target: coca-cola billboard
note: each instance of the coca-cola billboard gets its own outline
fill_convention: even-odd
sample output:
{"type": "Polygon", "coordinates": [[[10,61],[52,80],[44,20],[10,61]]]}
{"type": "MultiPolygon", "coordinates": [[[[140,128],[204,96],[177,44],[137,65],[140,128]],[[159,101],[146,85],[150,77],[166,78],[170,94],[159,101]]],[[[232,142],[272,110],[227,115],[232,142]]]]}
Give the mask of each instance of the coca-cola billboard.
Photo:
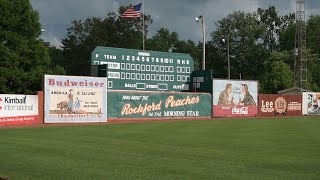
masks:
{"type": "Polygon", "coordinates": [[[258,92],[257,88],[259,83],[256,81],[229,80],[221,79],[213,79],[213,90],[212,94],[213,100],[212,99],[213,105],[213,113],[212,113],[214,117],[242,117],[257,116],[257,100],[258,92]]]}

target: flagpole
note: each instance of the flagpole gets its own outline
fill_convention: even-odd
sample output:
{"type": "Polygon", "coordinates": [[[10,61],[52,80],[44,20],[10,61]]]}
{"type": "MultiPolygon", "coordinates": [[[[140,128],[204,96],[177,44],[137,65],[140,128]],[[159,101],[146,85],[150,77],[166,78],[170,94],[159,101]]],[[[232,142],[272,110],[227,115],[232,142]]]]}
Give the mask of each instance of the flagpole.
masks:
{"type": "Polygon", "coordinates": [[[143,43],[143,50],[145,50],[145,26],[144,11],[144,0],[142,1],[143,11],[143,18],[142,16],[143,20],[143,24],[142,27],[143,25],[142,29],[143,43]]]}

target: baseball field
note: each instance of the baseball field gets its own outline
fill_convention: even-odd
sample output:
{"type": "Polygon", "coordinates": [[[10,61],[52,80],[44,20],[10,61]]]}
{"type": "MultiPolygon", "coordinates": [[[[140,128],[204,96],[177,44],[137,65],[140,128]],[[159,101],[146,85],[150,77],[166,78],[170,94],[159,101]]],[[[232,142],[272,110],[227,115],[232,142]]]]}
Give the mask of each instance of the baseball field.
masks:
{"type": "Polygon", "coordinates": [[[258,118],[219,120],[206,120],[117,124],[69,126],[62,126],[11,128],[0,128],[0,177],[14,180],[25,179],[113,179],[258,179],[320,179],[320,117],[288,117],[286,118],[258,118]]]}

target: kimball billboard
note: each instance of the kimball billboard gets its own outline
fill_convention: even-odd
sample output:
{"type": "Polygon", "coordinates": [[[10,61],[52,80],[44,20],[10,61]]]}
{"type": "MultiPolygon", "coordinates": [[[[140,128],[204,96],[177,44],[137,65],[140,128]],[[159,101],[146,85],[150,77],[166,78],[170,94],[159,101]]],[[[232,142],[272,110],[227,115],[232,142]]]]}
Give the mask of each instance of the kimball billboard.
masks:
{"type": "Polygon", "coordinates": [[[106,122],[107,118],[107,78],[102,78],[67,76],[61,76],[45,75],[45,123],[55,123],[78,122],[106,122]]]}
{"type": "Polygon", "coordinates": [[[258,91],[257,89],[258,85],[258,81],[252,81],[230,80],[218,79],[214,79],[212,84],[213,88],[212,98],[213,96],[213,116],[218,117],[240,117],[257,116],[257,103],[258,91]]]}
{"type": "Polygon", "coordinates": [[[27,124],[37,124],[39,123],[38,114],[38,96],[36,95],[28,95],[8,94],[0,94],[0,125],[11,125],[16,124],[14,125],[27,124]]]}
{"type": "Polygon", "coordinates": [[[110,92],[109,97],[109,111],[109,118],[168,118],[187,117],[191,117],[195,118],[200,117],[211,117],[211,98],[210,94],[182,93],[184,94],[172,93],[140,93],[118,92],[110,92]]]}

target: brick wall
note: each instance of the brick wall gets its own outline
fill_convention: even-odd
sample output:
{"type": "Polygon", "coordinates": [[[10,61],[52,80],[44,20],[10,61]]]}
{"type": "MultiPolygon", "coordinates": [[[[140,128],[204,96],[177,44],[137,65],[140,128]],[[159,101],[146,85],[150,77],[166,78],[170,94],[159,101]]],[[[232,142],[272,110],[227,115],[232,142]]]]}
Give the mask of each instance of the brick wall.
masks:
{"type": "Polygon", "coordinates": [[[43,91],[39,91],[37,92],[38,98],[38,109],[39,119],[39,123],[42,124],[44,123],[44,95],[43,91]]]}

